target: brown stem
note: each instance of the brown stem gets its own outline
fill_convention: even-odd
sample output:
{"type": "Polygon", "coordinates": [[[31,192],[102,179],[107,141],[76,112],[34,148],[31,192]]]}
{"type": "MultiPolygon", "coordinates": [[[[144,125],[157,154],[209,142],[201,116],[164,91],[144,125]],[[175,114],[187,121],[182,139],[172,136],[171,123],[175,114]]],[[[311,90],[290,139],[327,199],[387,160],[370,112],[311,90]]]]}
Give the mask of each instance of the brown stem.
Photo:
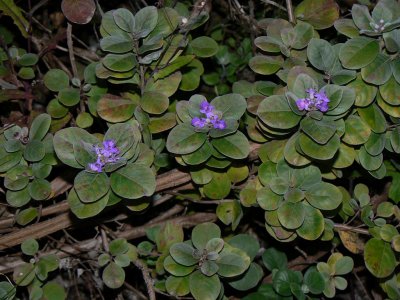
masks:
{"type": "Polygon", "coordinates": [[[339,224],[335,223],[334,226],[335,229],[341,231],[350,231],[366,235],[370,235],[369,231],[366,229],[359,228],[350,226],[349,225],[339,224]]]}
{"type": "Polygon", "coordinates": [[[294,14],[292,2],[291,0],[286,0],[286,5],[288,14],[289,22],[293,24],[297,23],[296,22],[295,16],[294,14]]]}
{"type": "Polygon", "coordinates": [[[153,286],[153,281],[149,274],[149,270],[146,265],[140,260],[138,259],[134,261],[134,265],[142,272],[143,278],[146,284],[147,290],[149,297],[150,300],[156,300],[155,292],[153,286]]]}
{"type": "Polygon", "coordinates": [[[72,69],[73,75],[75,78],[78,78],[78,73],[75,61],[73,44],[72,35],[72,25],[69,21],[67,25],[67,43],[69,52],[69,56],[72,69]]]}

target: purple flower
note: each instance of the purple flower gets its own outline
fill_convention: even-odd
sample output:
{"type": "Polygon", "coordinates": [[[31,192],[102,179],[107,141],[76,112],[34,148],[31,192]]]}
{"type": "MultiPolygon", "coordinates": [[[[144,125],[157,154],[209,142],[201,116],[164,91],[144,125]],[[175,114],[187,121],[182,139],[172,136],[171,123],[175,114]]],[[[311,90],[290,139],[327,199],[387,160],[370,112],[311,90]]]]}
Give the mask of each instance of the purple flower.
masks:
{"type": "Polygon", "coordinates": [[[97,157],[96,162],[92,163],[89,163],[88,168],[92,171],[101,173],[103,168],[107,163],[114,163],[118,161],[120,159],[119,154],[120,152],[116,145],[115,141],[111,140],[107,140],[103,141],[102,146],[95,145],[93,146],[94,152],[95,152],[97,157]]]}
{"type": "Polygon", "coordinates": [[[199,128],[203,128],[206,124],[206,119],[202,118],[201,118],[196,117],[192,119],[191,124],[195,127],[199,128]]]}
{"type": "Polygon", "coordinates": [[[219,129],[224,129],[226,128],[226,124],[225,120],[221,119],[220,116],[220,112],[216,111],[214,107],[206,101],[202,101],[200,104],[200,112],[205,115],[205,118],[194,117],[191,122],[192,126],[196,127],[197,128],[203,128],[205,127],[219,129]]]}
{"type": "Polygon", "coordinates": [[[322,112],[326,112],[329,109],[328,104],[330,101],[323,90],[319,92],[313,89],[309,89],[305,91],[308,93],[308,97],[296,100],[296,104],[299,110],[308,110],[306,111],[318,110],[322,112]]]}
{"type": "Polygon", "coordinates": [[[225,120],[221,120],[223,119],[219,120],[216,120],[213,124],[214,128],[217,129],[221,129],[221,130],[226,128],[226,124],[225,120]]]}

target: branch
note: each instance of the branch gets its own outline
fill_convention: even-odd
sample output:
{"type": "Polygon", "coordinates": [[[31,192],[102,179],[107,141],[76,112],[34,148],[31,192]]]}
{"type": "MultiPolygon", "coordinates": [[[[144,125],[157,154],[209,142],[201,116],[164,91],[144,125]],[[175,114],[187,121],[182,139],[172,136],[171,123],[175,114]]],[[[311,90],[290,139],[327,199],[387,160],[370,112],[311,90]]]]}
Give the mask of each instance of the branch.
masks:
{"type": "Polygon", "coordinates": [[[149,299],[152,300],[156,300],[155,292],[153,288],[153,281],[149,274],[149,271],[147,267],[141,260],[138,259],[133,262],[136,267],[142,272],[143,278],[146,284],[148,295],[149,293],[149,299]]]}

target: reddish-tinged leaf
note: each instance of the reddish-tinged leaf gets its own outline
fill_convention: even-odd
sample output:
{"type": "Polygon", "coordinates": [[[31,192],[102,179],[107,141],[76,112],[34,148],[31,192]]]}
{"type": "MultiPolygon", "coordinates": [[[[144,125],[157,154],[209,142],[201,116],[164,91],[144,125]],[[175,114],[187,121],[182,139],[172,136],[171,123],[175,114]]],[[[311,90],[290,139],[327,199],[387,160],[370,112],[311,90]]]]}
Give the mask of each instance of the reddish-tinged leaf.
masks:
{"type": "Polygon", "coordinates": [[[63,0],[61,5],[62,11],[68,20],[73,23],[80,24],[86,24],[90,22],[94,14],[96,8],[94,0],[63,0]]]}

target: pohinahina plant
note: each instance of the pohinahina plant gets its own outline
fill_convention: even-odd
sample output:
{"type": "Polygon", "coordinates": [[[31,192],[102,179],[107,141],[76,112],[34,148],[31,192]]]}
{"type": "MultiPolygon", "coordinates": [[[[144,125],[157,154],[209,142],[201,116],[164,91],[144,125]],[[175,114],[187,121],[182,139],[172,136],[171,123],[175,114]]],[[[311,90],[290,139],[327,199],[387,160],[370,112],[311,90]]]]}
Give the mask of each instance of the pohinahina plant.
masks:
{"type": "MultiPolygon", "coordinates": [[[[67,296],[63,286],[56,282],[48,280],[49,273],[59,269],[59,258],[54,254],[48,254],[44,256],[39,256],[39,243],[34,239],[26,239],[21,245],[21,249],[24,254],[31,257],[30,261],[22,264],[13,270],[13,279],[17,287],[27,287],[30,291],[30,299],[43,299],[43,298],[64,300],[67,296]]],[[[10,295],[10,298],[4,298],[7,299],[14,299],[10,295]]]]}
{"type": "Polygon", "coordinates": [[[324,215],[321,211],[332,211],[338,208],[342,201],[342,193],[336,186],[330,183],[322,181],[322,174],[318,167],[311,165],[305,167],[297,168],[289,165],[286,161],[282,159],[276,164],[270,161],[262,163],[259,168],[258,178],[264,186],[258,190],[256,196],[257,202],[261,208],[265,210],[266,229],[276,240],[288,242],[293,240],[298,236],[307,240],[316,240],[323,234],[325,227],[324,215]]]}
{"type": "Polygon", "coordinates": [[[70,192],[67,199],[74,214],[80,218],[87,218],[98,214],[108,205],[112,205],[123,199],[133,200],[142,199],[138,202],[128,201],[128,207],[134,210],[141,210],[147,207],[149,202],[142,198],[153,194],[156,186],[155,175],[150,167],[153,162],[152,152],[141,142],[141,134],[136,121],[111,125],[105,134],[102,142],[95,136],[80,128],[74,127],[65,128],[57,132],[54,137],[55,152],[60,160],[66,165],[83,170],[77,174],[74,180],[74,187],[70,192]]]}
{"type": "Polygon", "coordinates": [[[125,272],[123,268],[127,267],[138,258],[137,250],[135,246],[129,243],[125,239],[119,238],[110,242],[109,247],[109,253],[102,253],[98,258],[98,262],[101,267],[105,267],[102,274],[102,279],[106,286],[113,289],[117,289],[123,285],[125,280],[125,272]]]}
{"type": "MultiPolygon", "coordinates": [[[[233,246],[221,239],[221,230],[215,223],[203,223],[193,228],[191,239],[184,242],[173,244],[168,251],[170,255],[165,258],[164,263],[164,267],[170,275],[165,282],[167,292],[177,296],[183,296],[191,293],[195,299],[216,299],[224,293],[221,279],[234,277],[242,274],[250,267],[251,258],[247,253],[245,245],[240,246],[239,242],[233,246]]],[[[251,257],[254,258],[254,252],[251,257]]]]}
{"type": "Polygon", "coordinates": [[[51,117],[46,114],[40,114],[32,122],[30,128],[14,125],[3,131],[0,137],[0,172],[5,173],[4,180],[4,185],[7,189],[6,196],[7,203],[13,207],[23,208],[18,214],[16,220],[18,224],[25,225],[29,223],[38,216],[38,210],[34,206],[30,205],[31,199],[38,201],[46,201],[51,195],[51,187],[50,182],[45,178],[50,175],[53,165],[58,164],[53,149],[53,135],[48,132],[50,127],[51,117]]]}

